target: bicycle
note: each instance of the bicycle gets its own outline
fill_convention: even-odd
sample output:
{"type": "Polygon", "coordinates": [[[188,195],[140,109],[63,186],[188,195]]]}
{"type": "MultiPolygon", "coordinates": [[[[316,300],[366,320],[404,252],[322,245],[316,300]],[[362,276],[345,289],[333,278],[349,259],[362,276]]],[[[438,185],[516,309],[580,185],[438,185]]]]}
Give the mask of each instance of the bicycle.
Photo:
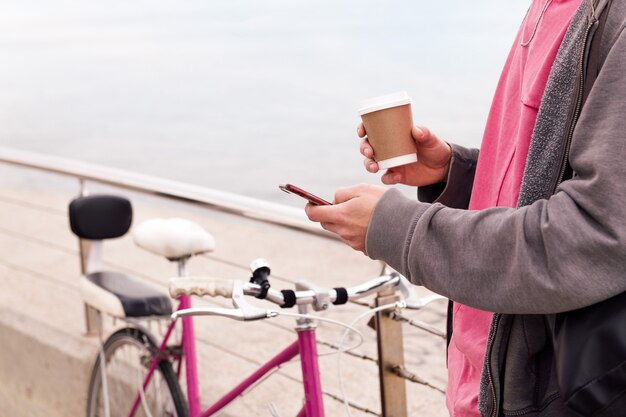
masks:
{"type": "MultiPolygon", "coordinates": [[[[269,284],[270,268],[266,261],[256,260],[251,265],[252,276],[250,282],[188,276],[186,265],[191,256],[212,250],[213,239],[197,225],[180,219],[156,219],[142,224],[135,230],[135,242],[142,247],[178,263],[178,277],[171,280],[170,295],[180,301],[176,311],[172,311],[161,296],[152,296],[145,311],[111,309],[111,292],[117,298],[123,298],[110,286],[102,285],[104,281],[95,281],[100,297],[89,297],[89,290],[94,291],[93,275],[101,272],[87,274],[85,279],[93,285],[82,287],[89,305],[127,321],[127,326],[114,332],[104,343],[92,369],[89,387],[87,410],[87,417],[102,417],[143,415],[147,416],[208,417],[214,415],[271,372],[299,355],[300,359],[304,392],[304,403],[297,417],[323,417],[324,413],[315,329],[318,320],[335,321],[309,315],[310,308],[317,311],[327,310],[331,304],[338,305],[367,296],[388,287],[396,287],[405,297],[400,303],[379,307],[371,312],[399,307],[420,308],[441,296],[417,298],[411,285],[405,278],[394,272],[375,278],[355,287],[323,289],[306,282],[297,283],[295,290],[274,291],[269,284]],[[201,408],[200,401],[194,328],[192,317],[201,315],[221,316],[241,321],[252,321],[272,318],[280,315],[296,317],[296,340],[273,357],[206,409],[201,408]],[[159,341],[135,319],[147,316],[162,316],[170,319],[163,338],[159,341]],[[194,308],[191,304],[191,295],[231,298],[234,308],[209,307],[194,308]],[[245,296],[251,296],[269,301],[285,309],[297,306],[300,313],[294,314],[254,306],[246,301],[245,296]],[[182,321],[182,340],[180,344],[168,344],[179,320],[182,321]],[[184,362],[187,392],[186,401],[178,380],[184,362]],[[195,244],[190,244],[189,233],[196,235],[195,244]]],[[[136,302],[147,294],[145,287],[134,293],[136,302]]],[[[89,234],[79,227],[74,232],[84,238],[89,234]]],[[[117,275],[118,284],[129,278],[117,275]]],[[[113,200],[105,198],[104,202],[111,206],[113,200]]],[[[136,289],[142,287],[135,282],[131,285],[136,289]]],[[[270,409],[271,414],[277,417],[277,411],[270,409]]],[[[124,228],[118,228],[117,235],[124,228]]]]}

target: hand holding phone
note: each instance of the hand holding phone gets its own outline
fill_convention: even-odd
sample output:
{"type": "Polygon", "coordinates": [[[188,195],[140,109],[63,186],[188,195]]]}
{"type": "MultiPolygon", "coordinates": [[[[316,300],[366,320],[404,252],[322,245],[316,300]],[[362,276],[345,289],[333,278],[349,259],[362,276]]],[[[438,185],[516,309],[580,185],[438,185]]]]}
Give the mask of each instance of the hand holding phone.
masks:
{"type": "Polygon", "coordinates": [[[321,198],[298,187],[291,184],[282,184],[278,186],[284,192],[297,195],[305,199],[314,205],[331,205],[333,204],[321,198]]]}

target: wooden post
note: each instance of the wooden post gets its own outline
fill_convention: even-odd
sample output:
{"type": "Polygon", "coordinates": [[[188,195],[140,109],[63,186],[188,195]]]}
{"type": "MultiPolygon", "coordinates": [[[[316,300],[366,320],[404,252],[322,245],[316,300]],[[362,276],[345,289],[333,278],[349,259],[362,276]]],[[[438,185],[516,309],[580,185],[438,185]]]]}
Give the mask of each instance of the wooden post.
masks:
{"type": "MultiPolygon", "coordinates": [[[[407,408],[406,389],[405,380],[393,372],[393,368],[404,365],[404,357],[402,323],[391,319],[391,310],[376,313],[376,324],[378,351],[378,358],[382,413],[382,417],[407,417],[408,413],[407,408]]],[[[393,289],[388,289],[380,292],[376,300],[376,306],[380,306],[393,303],[400,300],[399,296],[394,293],[393,289]]]]}

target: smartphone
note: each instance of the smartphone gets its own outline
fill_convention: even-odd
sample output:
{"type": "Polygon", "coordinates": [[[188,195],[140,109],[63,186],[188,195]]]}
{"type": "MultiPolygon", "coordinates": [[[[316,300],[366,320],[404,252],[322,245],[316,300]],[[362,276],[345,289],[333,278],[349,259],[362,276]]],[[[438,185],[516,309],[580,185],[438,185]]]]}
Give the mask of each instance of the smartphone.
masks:
{"type": "Polygon", "coordinates": [[[291,184],[282,184],[278,186],[283,192],[294,194],[299,196],[307,200],[312,204],[317,205],[331,205],[333,204],[325,200],[298,187],[291,184]]]}

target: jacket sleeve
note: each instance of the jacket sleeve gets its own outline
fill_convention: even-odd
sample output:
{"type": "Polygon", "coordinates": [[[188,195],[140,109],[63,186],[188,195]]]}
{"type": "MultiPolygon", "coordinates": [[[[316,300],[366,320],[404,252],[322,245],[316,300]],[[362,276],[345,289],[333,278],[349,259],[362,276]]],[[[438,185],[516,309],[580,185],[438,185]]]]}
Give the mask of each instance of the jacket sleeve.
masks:
{"type": "Polygon", "coordinates": [[[551,197],[518,209],[504,208],[471,211],[449,208],[437,203],[431,204],[409,200],[396,190],[388,190],[375,208],[365,243],[370,257],[383,260],[414,282],[461,303],[488,311],[518,314],[552,313],[580,308],[626,291],[626,116],[626,37],[623,32],[611,48],[583,109],[573,135],[570,151],[570,164],[576,174],[575,178],[563,182],[551,197]]]}
{"type": "Polygon", "coordinates": [[[438,202],[448,207],[459,208],[467,208],[469,204],[479,151],[476,149],[468,149],[458,145],[451,144],[452,153],[447,180],[444,182],[428,186],[418,188],[418,200],[431,203],[438,202]]]}

